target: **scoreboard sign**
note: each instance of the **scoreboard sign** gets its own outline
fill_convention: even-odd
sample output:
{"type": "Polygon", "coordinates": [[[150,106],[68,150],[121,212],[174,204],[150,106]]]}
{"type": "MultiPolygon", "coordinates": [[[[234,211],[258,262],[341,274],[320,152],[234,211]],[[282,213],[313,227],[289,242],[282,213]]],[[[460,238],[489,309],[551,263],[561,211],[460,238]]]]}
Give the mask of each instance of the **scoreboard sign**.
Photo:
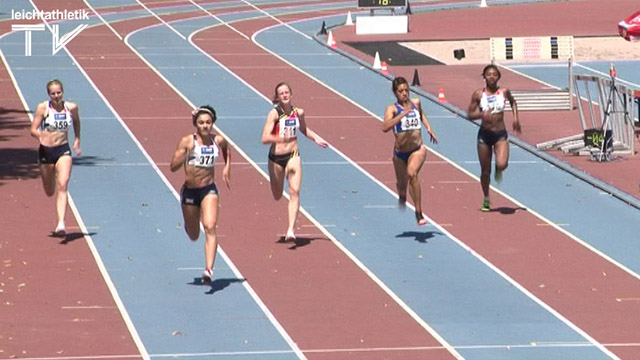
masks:
{"type": "Polygon", "coordinates": [[[358,0],[358,8],[378,8],[407,7],[407,0],[358,0]]]}

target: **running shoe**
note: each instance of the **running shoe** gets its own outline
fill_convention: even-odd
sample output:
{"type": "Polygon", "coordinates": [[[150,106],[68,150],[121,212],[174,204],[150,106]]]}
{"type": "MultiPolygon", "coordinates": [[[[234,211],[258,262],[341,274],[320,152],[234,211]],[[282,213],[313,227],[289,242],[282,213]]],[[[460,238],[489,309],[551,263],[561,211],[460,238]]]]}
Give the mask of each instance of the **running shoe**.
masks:
{"type": "Polygon", "coordinates": [[[428,222],[428,220],[420,213],[416,213],[416,217],[417,223],[419,226],[423,226],[427,224],[428,222]]]}
{"type": "Polygon", "coordinates": [[[54,236],[65,236],[66,234],[66,229],[64,224],[60,223],[59,223],[54,231],[54,236]]]}
{"type": "Polygon", "coordinates": [[[212,281],[212,269],[205,269],[202,275],[202,280],[204,283],[208,283],[212,281]]]}
{"type": "Polygon", "coordinates": [[[288,231],[285,237],[285,241],[290,241],[294,242],[296,241],[296,237],[294,233],[292,231],[288,231]]]}
{"type": "Polygon", "coordinates": [[[488,199],[486,199],[482,201],[481,211],[486,212],[490,211],[490,200],[488,199]]]}

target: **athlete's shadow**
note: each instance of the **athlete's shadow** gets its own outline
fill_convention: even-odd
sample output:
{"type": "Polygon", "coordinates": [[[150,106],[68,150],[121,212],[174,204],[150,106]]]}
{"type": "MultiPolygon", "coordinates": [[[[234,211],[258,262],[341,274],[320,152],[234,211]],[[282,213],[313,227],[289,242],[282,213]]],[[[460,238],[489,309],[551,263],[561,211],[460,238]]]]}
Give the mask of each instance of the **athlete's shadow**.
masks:
{"type": "Polygon", "coordinates": [[[412,238],[417,242],[426,244],[428,239],[432,238],[437,234],[441,235],[443,234],[437,231],[427,231],[423,232],[413,231],[406,231],[401,234],[397,235],[396,234],[396,238],[412,238]]]}
{"type": "Polygon", "coordinates": [[[67,233],[63,235],[58,235],[56,234],[52,231],[49,236],[49,237],[61,239],[59,243],[59,244],[63,245],[67,245],[67,244],[76,240],[81,239],[88,235],[88,236],[92,236],[96,234],[96,232],[92,232],[86,234],[82,232],[75,232],[67,233]]]}
{"type": "Polygon", "coordinates": [[[317,238],[313,237],[298,237],[293,241],[289,241],[285,239],[285,236],[281,236],[276,242],[282,244],[289,244],[292,246],[289,246],[289,250],[295,250],[300,247],[306,246],[311,244],[311,242],[319,240],[329,240],[321,236],[317,238]]]}
{"type": "Polygon", "coordinates": [[[84,155],[78,156],[74,156],[73,159],[73,165],[76,166],[97,166],[98,163],[104,163],[113,162],[115,158],[105,158],[97,156],[87,155],[82,154],[84,155]]]}
{"type": "Polygon", "coordinates": [[[192,282],[188,284],[198,286],[210,286],[210,290],[208,290],[205,294],[211,295],[218,291],[222,290],[234,283],[241,283],[247,280],[243,278],[229,278],[215,279],[211,282],[207,283],[203,282],[202,278],[194,278],[192,282]]]}
{"type": "Polygon", "coordinates": [[[498,212],[504,215],[511,215],[515,213],[520,210],[522,210],[526,211],[528,209],[521,207],[496,207],[498,208],[494,208],[490,209],[490,212],[498,212]]]}

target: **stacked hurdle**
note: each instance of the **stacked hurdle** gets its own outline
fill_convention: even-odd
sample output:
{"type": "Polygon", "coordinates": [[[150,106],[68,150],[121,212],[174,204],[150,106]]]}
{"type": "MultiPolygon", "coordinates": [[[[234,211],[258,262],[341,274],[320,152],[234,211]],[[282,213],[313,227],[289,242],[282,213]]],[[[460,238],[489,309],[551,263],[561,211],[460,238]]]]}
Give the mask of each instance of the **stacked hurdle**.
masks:
{"type": "Polygon", "coordinates": [[[634,124],[633,117],[635,104],[633,100],[635,91],[616,82],[617,94],[613,94],[615,101],[609,102],[612,97],[611,90],[612,80],[604,77],[578,74],[571,77],[573,93],[577,100],[577,107],[583,133],[543,143],[536,145],[540,149],[559,149],[566,154],[585,155],[602,162],[601,156],[605,156],[604,160],[610,160],[610,154],[623,155],[634,154],[634,124]],[[611,153],[602,154],[602,141],[606,141],[609,136],[613,137],[611,153]],[[609,116],[605,129],[605,120],[609,116]],[[612,133],[605,135],[605,130],[612,133]],[[605,113],[608,108],[609,114],[605,113]]]}

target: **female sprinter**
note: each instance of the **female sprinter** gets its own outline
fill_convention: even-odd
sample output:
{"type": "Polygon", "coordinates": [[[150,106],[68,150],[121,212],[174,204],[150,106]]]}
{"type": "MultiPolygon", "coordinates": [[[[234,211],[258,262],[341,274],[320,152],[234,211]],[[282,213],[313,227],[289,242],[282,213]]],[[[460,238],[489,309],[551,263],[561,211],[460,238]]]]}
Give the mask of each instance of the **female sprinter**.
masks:
{"type": "Polygon", "coordinates": [[[306,126],[304,109],[293,106],[291,102],[292,94],[291,86],[284,82],[280,82],[276,87],[273,101],[274,107],[268,114],[263,130],[261,140],[263,144],[271,144],[268,156],[268,167],[272,194],[276,201],[282,197],[285,177],[287,179],[290,197],[288,207],[288,225],[285,237],[286,241],[296,241],[294,230],[300,204],[299,194],[302,180],[302,170],[297,138],[298,132],[302,133],[321,147],[325,148],[329,145],[310,129],[306,126]]]}
{"type": "Polygon", "coordinates": [[[477,149],[481,170],[481,185],[484,197],[481,207],[481,211],[490,211],[490,205],[489,190],[491,170],[492,154],[495,153],[495,180],[499,182],[502,178],[502,172],[508,167],[509,151],[508,136],[504,120],[504,111],[506,100],[510,102],[514,119],[513,124],[513,130],[517,133],[521,133],[521,126],[519,121],[517,105],[509,89],[498,86],[498,80],[502,77],[496,65],[490,64],[485,67],[482,73],[485,83],[485,87],[474,91],[468,109],[468,116],[469,120],[481,119],[480,127],[477,138],[477,149]]]}
{"type": "Polygon", "coordinates": [[[68,200],[68,187],[72,166],[72,159],[68,136],[69,130],[73,128],[74,135],[73,150],[77,156],[81,155],[80,142],[80,119],[78,106],[74,103],[63,101],[63,84],[58,80],[54,79],[47,83],[46,88],[50,100],[40,103],[37,107],[30,130],[31,136],[39,140],[40,144],[38,154],[39,167],[45,193],[49,198],[57,192],[56,202],[57,220],[57,225],[54,231],[55,236],[64,236],[66,231],[64,219],[68,200]]]}
{"type": "Polygon", "coordinates": [[[186,233],[192,241],[197,241],[200,235],[200,222],[202,222],[206,238],[205,243],[205,269],[202,275],[203,282],[211,282],[214,263],[217,250],[217,236],[216,229],[218,216],[219,202],[218,190],[214,180],[216,159],[221,154],[225,163],[222,174],[223,181],[230,189],[230,150],[227,142],[223,136],[213,133],[213,125],[216,120],[215,110],[210,106],[206,105],[200,107],[192,112],[192,121],[197,132],[185,136],[181,139],[170,163],[170,168],[173,173],[184,167],[185,181],[181,191],[181,203],[186,233]]]}
{"type": "Polygon", "coordinates": [[[419,178],[419,173],[426,158],[427,151],[422,139],[421,130],[421,123],[425,127],[432,143],[437,143],[438,141],[422,109],[420,99],[409,97],[409,86],[407,80],[403,77],[397,77],[392,82],[392,89],[397,101],[386,108],[382,129],[385,133],[393,129],[395,138],[393,162],[396,176],[398,193],[400,205],[404,207],[408,186],[415,208],[415,215],[418,225],[425,225],[428,221],[423,217],[421,199],[421,186],[419,178]]]}

